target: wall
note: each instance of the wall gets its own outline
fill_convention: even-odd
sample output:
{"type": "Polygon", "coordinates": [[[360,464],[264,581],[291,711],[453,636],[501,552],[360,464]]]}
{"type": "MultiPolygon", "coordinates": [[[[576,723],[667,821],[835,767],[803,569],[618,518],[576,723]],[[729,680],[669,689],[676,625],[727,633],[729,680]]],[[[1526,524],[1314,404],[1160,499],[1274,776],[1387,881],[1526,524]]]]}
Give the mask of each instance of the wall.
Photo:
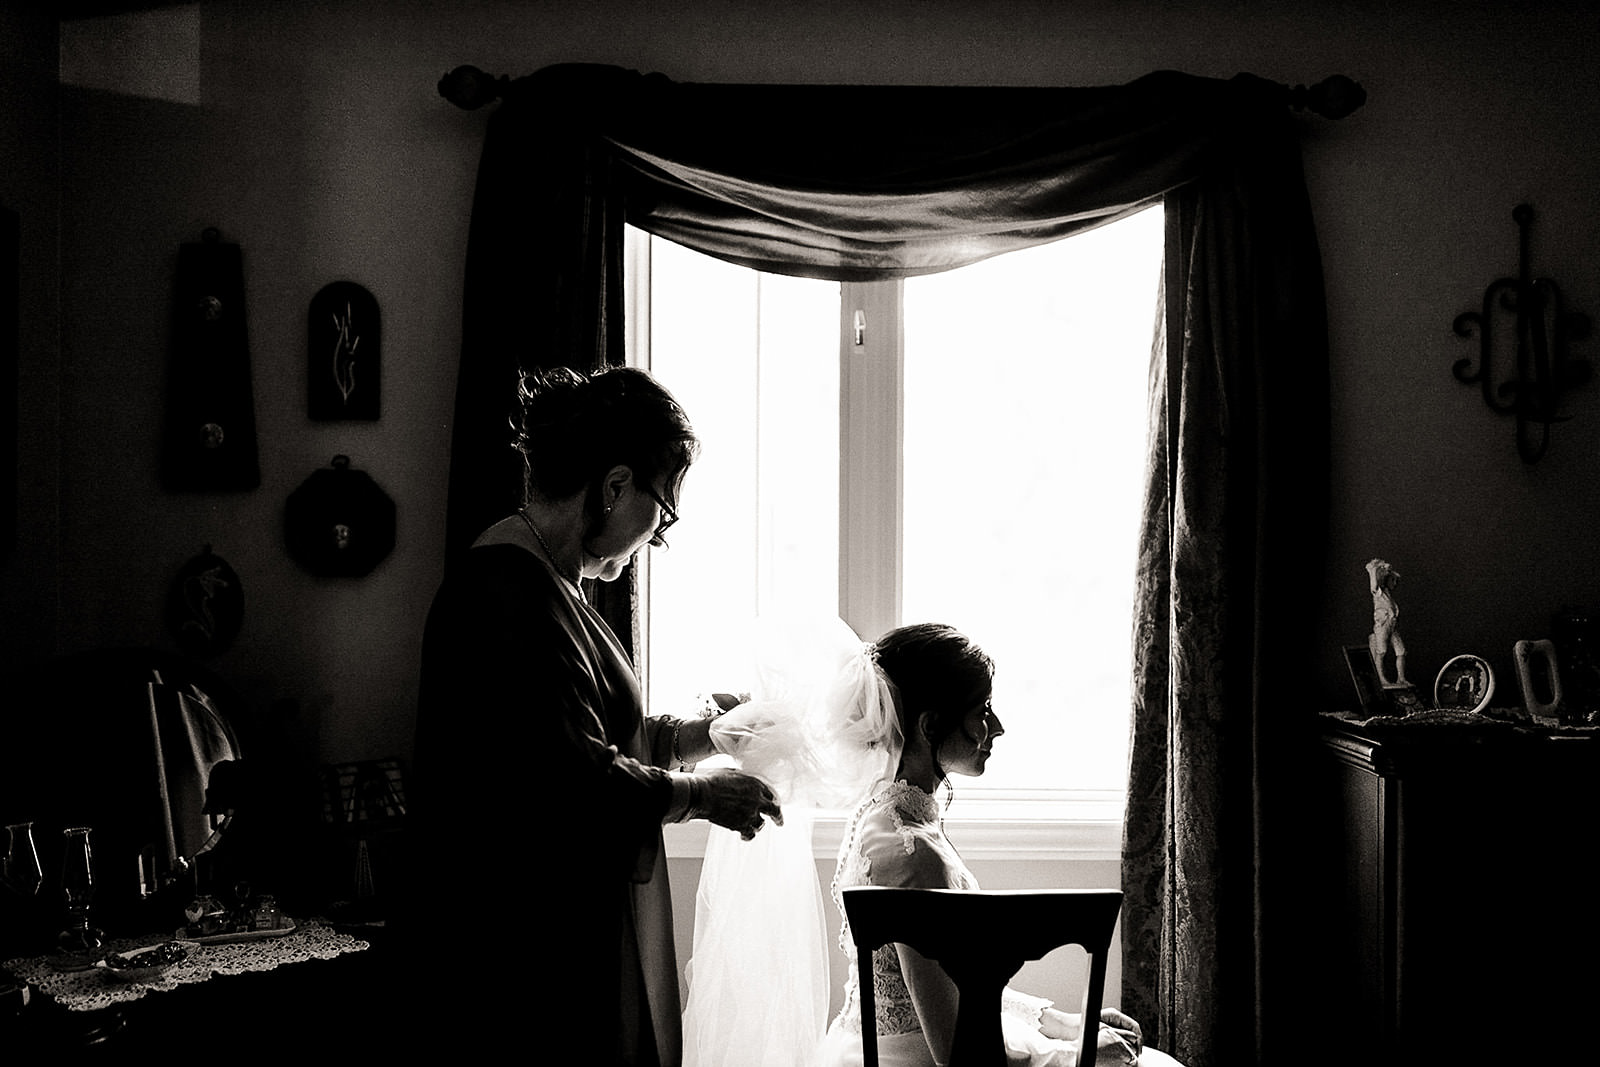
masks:
{"type": "MultiPolygon", "coordinates": [[[[409,753],[418,633],[438,572],[462,259],[475,165],[487,112],[460,112],[435,95],[437,77],[462,61],[510,75],[566,60],[610,62],[687,79],[1055,84],[1120,82],[1162,66],[1222,77],[1246,69],[1293,84],[1346,72],[1370,91],[1367,107],[1342,123],[1306,122],[1306,161],[1327,267],[1333,358],[1335,508],[1328,570],[1282,577],[1305,588],[1307,702],[1347,690],[1338,650],[1371,630],[1363,562],[1383,555],[1405,576],[1400,591],[1413,676],[1428,678],[1457,651],[1504,657],[1516,638],[1544,636],[1550,612],[1566,602],[1600,600],[1591,527],[1600,511],[1600,402],[1593,387],[1575,395],[1544,462],[1528,467],[1514,453],[1510,426],[1449,374],[1469,346],[1449,332],[1455,314],[1476,307],[1486,284],[1517,267],[1513,205],[1535,204],[1534,266],[1562,283],[1574,309],[1600,312],[1600,264],[1590,252],[1597,229],[1597,73],[1586,52],[1600,18],[1579,4],[1527,4],[1511,19],[1490,4],[1216,5],[1206,14],[1138,4],[888,2],[790,5],[774,20],[770,6],[720,2],[512,4],[259,4],[221,1],[65,24],[63,106],[61,539],[59,648],[166,641],[158,609],[171,575],[208,543],[239,572],[247,597],[244,633],[215,665],[266,703],[284,699],[309,747],[327,760],[409,753]],[[243,246],[264,482],[253,493],[163,494],[155,462],[175,250],[209,225],[243,246]],[[282,552],[283,499],[337,452],[368,472],[398,501],[399,545],[365,580],[313,579],[282,552]],[[384,312],[384,415],[377,423],[311,423],[305,413],[305,307],[320,285],[347,276],[376,293],[384,312]]],[[[7,597],[6,619],[35,618],[24,597],[7,597]]],[[[49,484],[48,456],[27,477],[49,484]]]]}
{"type": "Polygon", "coordinates": [[[23,0],[5,0],[0,3],[0,204],[18,213],[20,228],[18,366],[15,370],[18,452],[17,530],[14,549],[0,556],[0,676],[13,664],[51,655],[56,629],[59,466],[57,449],[60,387],[59,311],[60,225],[57,30],[56,20],[23,0]]]}
{"type": "MultiPolygon", "coordinates": [[[[435,95],[438,76],[462,62],[513,76],[562,60],[608,62],[687,80],[1051,85],[1120,83],[1160,67],[1226,77],[1244,69],[1294,85],[1342,72],[1366,85],[1369,104],[1343,123],[1306,120],[1306,165],[1328,275],[1334,428],[1332,549],[1329,567],[1276,576],[1305,590],[1305,709],[1343,700],[1348,687],[1339,646],[1362,641],[1372,623],[1363,562],[1380,555],[1397,567],[1413,676],[1426,680],[1455,652],[1480,651],[1508,668],[1511,643],[1547,633],[1549,614],[1564,603],[1600,601],[1594,528],[1600,519],[1600,386],[1575,393],[1544,462],[1526,466],[1514,453],[1510,426],[1449,372],[1466,347],[1449,329],[1492,279],[1517,269],[1513,205],[1536,206],[1534,267],[1562,283],[1575,309],[1599,314],[1600,75],[1590,55],[1600,19],[1590,4],[1457,2],[1219,3],[1183,10],[1152,0],[1080,3],[883,0],[765,4],[734,0],[379,2],[257,3],[217,0],[63,25],[61,105],[60,366],[55,361],[53,295],[35,279],[27,301],[24,566],[8,564],[2,593],[8,653],[20,659],[103,644],[167,644],[159,610],[170,576],[207,544],[232,564],[244,583],[247,617],[237,644],[213,663],[324,761],[409,754],[420,627],[439,572],[461,267],[476,159],[488,113],[462,113],[435,95]],[[253,493],[164,494],[156,467],[171,285],[177,247],[213,225],[244,250],[263,482],[253,493]],[[371,474],[398,502],[399,546],[372,575],[359,581],[314,579],[286,559],[280,534],[284,498],[337,452],[371,474]],[[305,416],[305,312],[312,294],[336,277],[357,280],[377,295],[384,312],[384,417],[374,424],[314,424],[305,416]],[[60,487],[59,565],[54,553],[56,487],[60,487]]],[[[0,178],[30,206],[29,260],[50,277],[53,130],[29,107],[0,114],[0,147],[23,146],[0,178]]],[[[3,85],[49,107],[39,71],[50,69],[51,32],[8,5],[0,59],[28,59],[3,85]]],[[[840,116],[841,136],[860,136],[860,116],[840,116]]]]}

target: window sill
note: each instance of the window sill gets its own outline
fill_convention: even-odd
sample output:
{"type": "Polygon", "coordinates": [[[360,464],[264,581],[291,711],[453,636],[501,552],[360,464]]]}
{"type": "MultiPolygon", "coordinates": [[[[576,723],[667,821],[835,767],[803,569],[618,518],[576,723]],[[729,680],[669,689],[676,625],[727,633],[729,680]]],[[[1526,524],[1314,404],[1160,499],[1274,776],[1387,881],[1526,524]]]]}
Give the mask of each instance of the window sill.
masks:
{"type": "MultiPolygon", "coordinates": [[[[1120,861],[1124,798],[1120,792],[1059,791],[1013,792],[969,790],[957,794],[946,815],[946,829],[967,860],[1120,861]]],[[[667,851],[670,858],[703,858],[710,832],[726,832],[700,819],[688,823],[668,824],[664,829],[667,851]]],[[[848,815],[838,811],[820,811],[813,818],[812,846],[814,858],[831,860],[837,856],[848,815]]]]}

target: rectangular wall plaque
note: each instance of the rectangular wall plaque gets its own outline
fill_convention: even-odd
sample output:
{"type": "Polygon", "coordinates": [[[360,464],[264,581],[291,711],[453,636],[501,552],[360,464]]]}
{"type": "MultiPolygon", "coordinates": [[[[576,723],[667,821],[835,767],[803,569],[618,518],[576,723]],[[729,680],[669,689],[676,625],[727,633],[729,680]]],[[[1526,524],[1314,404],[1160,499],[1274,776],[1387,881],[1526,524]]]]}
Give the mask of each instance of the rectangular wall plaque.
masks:
{"type": "Polygon", "coordinates": [[[308,314],[308,415],[315,420],[376,420],[380,414],[380,317],[376,299],[367,289],[352,281],[335,281],[323,287],[312,299],[308,314]]]}

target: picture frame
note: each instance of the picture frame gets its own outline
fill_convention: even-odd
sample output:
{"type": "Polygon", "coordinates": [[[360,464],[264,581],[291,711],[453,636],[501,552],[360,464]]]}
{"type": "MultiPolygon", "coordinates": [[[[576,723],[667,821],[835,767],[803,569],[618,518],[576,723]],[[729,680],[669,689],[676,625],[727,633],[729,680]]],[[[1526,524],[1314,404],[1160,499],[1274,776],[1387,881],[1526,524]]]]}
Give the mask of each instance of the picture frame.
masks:
{"type": "Polygon", "coordinates": [[[1476,655],[1462,654],[1448,660],[1437,675],[1434,688],[1434,703],[1437,708],[1455,710],[1474,714],[1482,712],[1488,705],[1494,694],[1496,682],[1494,670],[1486,660],[1476,655]]]}
{"type": "Polygon", "coordinates": [[[1369,649],[1366,645],[1344,646],[1343,651],[1362,715],[1367,718],[1388,713],[1390,708],[1369,649]]]}
{"type": "Polygon", "coordinates": [[[1551,639],[1528,640],[1518,640],[1513,647],[1513,657],[1525,711],[1537,722],[1546,723],[1558,722],[1564,705],[1564,691],[1555,643],[1551,639]]]}

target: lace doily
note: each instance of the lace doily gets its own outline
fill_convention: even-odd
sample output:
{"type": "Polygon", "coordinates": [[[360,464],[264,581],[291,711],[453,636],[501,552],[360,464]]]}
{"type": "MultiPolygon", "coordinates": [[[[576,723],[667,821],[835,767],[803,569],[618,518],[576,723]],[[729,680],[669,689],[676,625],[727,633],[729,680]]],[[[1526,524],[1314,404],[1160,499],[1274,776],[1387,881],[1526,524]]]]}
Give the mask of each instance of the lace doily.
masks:
{"type": "MultiPolygon", "coordinates": [[[[369,948],[368,943],[336,931],[319,920],[308,920],[284,936],[253,941],[192,945],[186,959],[154,981],[124,981],[100,966],[62,971],[60,957],[49,955],[6,961],[3,968],[71,1011],[90,1011],[137,1000],[151,992],[169,991],[184,985],[205,982],[215,975],[231,975],[272,970],[282,965],[316,959],[330,959],[369,948]]],[[[156,935],[114,940],[103,949],[105,954],[122,953],[173,939],[156,935]]]]}

